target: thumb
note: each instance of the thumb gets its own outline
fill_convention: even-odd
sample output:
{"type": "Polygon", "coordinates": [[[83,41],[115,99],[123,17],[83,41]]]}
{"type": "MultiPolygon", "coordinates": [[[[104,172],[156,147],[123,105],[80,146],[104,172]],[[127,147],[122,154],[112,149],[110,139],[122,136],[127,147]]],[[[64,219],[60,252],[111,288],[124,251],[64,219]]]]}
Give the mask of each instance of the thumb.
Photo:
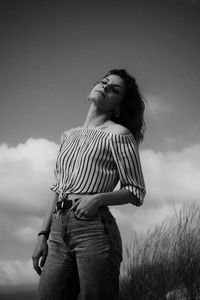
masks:
{"type": "Polygon", "coordinates": [[[45,263],[47,255],[47,253],[44,253],[41,259],[40,263],[40,267],[43,267],[45,263]]]}
{"type": "Polygon", "coordinates": [[[71,209],[74,211],[75,211],[77,206],[80,204],[81,200],[82,199],[78,199],[78,200],[73,203],[75,204],[73,204],[71,209]]]}

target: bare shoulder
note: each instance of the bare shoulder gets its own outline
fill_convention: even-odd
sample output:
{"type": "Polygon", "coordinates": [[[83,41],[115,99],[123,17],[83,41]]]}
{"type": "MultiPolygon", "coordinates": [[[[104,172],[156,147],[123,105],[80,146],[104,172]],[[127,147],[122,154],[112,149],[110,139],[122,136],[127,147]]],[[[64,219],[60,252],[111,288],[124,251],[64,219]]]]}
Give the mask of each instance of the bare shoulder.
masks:
{"type": "Polygon", "coordinates": [[[113,133],[121,135],[126,135],[131,133],[130,130],[123,126],[119,124],[113,124],[109,129],[110,133],[113,133]]]}

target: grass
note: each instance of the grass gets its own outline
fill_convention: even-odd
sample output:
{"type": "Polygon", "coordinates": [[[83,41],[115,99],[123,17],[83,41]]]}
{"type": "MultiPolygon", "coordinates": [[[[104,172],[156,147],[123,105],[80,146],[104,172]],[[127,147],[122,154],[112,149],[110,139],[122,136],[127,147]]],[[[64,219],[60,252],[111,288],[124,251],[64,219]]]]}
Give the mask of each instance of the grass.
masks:
{"type": "Polygon", "coordinates": [[[170,220],[166,221],[150,230],[142,237],[135,234],[133,240],[125,248],[125,265],[121,279],[120,288],[120,296],[119,300],[182,300],[200,300],[200,208],[194,204],[188,208],[184,207],[178,214],[175,210],[174,215],[170,220]]]}

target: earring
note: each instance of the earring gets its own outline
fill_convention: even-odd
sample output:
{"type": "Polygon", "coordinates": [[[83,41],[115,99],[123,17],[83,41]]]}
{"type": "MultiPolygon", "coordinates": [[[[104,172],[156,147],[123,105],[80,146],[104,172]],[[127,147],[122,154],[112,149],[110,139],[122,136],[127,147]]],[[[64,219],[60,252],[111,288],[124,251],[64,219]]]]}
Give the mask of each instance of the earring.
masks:
{"type": "Polygon", "coordinates": [[[115,110],[114,112],[114,116],[115,118],[119,118],[120,114],[120,110],[115,110]]]}

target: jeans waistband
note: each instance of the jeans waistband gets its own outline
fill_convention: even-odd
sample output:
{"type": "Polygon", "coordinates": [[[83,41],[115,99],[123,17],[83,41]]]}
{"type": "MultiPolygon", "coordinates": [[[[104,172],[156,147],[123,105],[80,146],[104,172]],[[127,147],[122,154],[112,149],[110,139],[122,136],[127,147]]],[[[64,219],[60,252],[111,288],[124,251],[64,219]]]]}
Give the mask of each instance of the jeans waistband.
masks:
{"type": "MultiPolygon", "coordinates": [[[[56,204],[55,211],[59,212],[63,211],[70,210],[74,203],[80,199],[79,194],[67,194],[65,198],[66,199],[60,200],[59,199],[57,203],[56,204]]],[[[103,218],[107,218],[109,216],[113,217],[109,210],[108,206],[104,206],[100,208],[98,214],[100,216],[103,218]]]]}
{"type": "Polygon", "coordinates": [[[56,209],[57,211],[66,210],[70,209],[77,200],[78,202],[79,197],[78,194],[67,194],[64,199],[61,200],[60,198],[56,204],[56,209]]]}

